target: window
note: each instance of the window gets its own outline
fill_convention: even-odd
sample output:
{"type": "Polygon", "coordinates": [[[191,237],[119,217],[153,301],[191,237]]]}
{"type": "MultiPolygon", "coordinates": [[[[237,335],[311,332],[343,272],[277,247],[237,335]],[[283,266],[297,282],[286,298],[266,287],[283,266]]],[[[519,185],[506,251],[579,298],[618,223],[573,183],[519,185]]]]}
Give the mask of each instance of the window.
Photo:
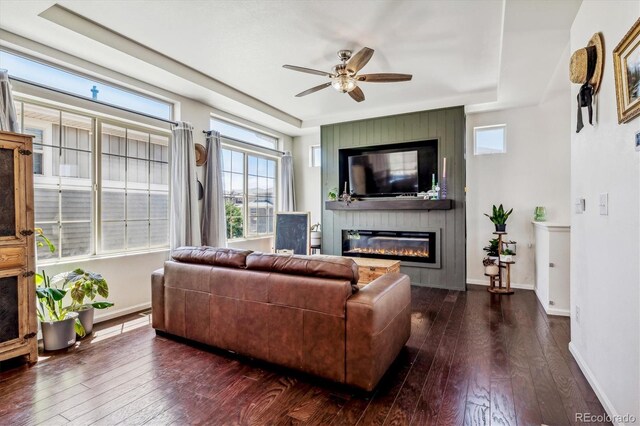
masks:
{"type": "Polygon", "coordinates": [[[275,149],[277,146],[278,139],[274,137],[243,127],[234,124],[226,121],[213,118],[215,119],[211,119],[211,128],[221,133],[221,135],[240,141],[266,148],[275,149]]]}
{"type": "Polygon", "coordinates": [[[155,117],[166,119],[172,119],[172,104],[137,94],[94,80],[14,54],[0,50],[0,63],[2,68],[8,69],[9,75],[23,80],[47,86],[55,85],[55,89],[103,102],[112,105],[143,113],[155,117]]]}
{"type": "Polygon", "coordinates": [[[37,248],[38,261],[87,256],[98,253],[119,252],[168,246],[168,135],[161,132],[151,132],[118,123],[107,123],[89,114],[72,113],[47,106],[17,101],[18,118],[25,132],[34,136],[33,152],[35,221],[57,248],[54,254],[45,247],[37,248]]]}
{"type": "Polygon", "coordinates": [[[506,153],[506,125],[502,124],[503,125],[498,125],[478,127],[474,127],[474,155],[499,154],[506,153]]]}
{"type": "Polygon", "coordinates": [[[277,160],[261,155],[225,147],[222,152],[225,209],[227,221],[227,238],[232,239],[263,236],[273,234],[274,216],[276,201],[276,180],[277,160]]]}
{"type": "Polygon", "coordinates": [[[309,166],[312,167],[321,167],[321,149],[320,145],[312,145],[314,146],[310,146],[309,153],[309,166]]]}
{"type": "Polygon", "coordinates": [[[102,233],[101,250],[105,252],[147,249],[153,247],[163,247],[168,245],[168,137],[116,125],[101,123],[102,161],[102,204],[101,215],[102,233]]]}

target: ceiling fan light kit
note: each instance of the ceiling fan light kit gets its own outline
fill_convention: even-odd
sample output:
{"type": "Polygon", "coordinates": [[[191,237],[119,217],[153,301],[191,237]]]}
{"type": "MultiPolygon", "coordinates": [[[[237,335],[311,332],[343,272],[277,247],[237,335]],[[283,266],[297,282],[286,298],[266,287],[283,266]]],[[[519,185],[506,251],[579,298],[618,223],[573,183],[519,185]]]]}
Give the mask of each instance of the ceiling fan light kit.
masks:
{"type": "Polygon", "coordinates": [[[300,72],[329,77],[332,81],[314,87],[297,94],[296,97],[301,97],[318,91],[330,86],[340,93],[348,93],[352,99],[358,102],[364,101],[365,97],[363,92],[358,86],[358,82],[395,82],[408,81],[412,79],[412,74],[379,73],[377,74],[357,74],[370,60],[375,50],[365,47],[353,55],[351,50],[342,50],[338,51],[338,57],[342,63],[334,66],[331,73],[298,66],[288,65],[283,65],[284,68],[300,72]]]}

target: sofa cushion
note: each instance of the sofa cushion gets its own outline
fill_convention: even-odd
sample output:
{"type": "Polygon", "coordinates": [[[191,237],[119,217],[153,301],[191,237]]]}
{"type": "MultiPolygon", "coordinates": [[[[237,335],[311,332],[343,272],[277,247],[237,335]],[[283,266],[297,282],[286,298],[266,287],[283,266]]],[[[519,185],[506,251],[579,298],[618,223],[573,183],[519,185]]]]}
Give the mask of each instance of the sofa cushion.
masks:
{"type": "Polygon", "coordinates": [[[352,259],[336,256],[318,255],[310,256],[296,255],[270,254],[255,252],[248,255],[246,261],[246,265],[247,269],[257,270],[312,277],[349,280],[353,285],[357,284],[359,277],[357,264],[352,259]]]}
{"type": "Polygon", "coordinates": [[[241,250],[225,248],[217,248],[204,246],[200,247],[192,247],[188,246],[178,248],[172,252],[172,258],[176,261],[185,263],[202,264],[235,268],[246,268],[246,258],[252,252],[249,250],[241,250]]]}

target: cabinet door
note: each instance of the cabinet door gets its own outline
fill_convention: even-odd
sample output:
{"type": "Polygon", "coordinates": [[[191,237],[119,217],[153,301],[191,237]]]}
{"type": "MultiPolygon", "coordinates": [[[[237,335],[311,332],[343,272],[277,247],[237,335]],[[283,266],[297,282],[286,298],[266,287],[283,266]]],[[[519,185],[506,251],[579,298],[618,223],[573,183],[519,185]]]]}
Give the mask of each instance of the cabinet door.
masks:
{"type": "Polygon", "coordinates": [[[26,341],[25,336],[29,332],[28,315],[28,288],[29,280],[23,275],[24,271],[23,269],[0,270],[0,307],[0,350],[5,346],[20,344],[26,341]]]}
{"type": "Polygon", "coordinates": [[[0,246],[22,244],[26,243],[26,236],[34,229],[27,229],[27,225],[25,192],[21,183],[26,181],[24,162],[21,157],[31,152],[23,149],[24,144],[0,139],[0,246]]]}

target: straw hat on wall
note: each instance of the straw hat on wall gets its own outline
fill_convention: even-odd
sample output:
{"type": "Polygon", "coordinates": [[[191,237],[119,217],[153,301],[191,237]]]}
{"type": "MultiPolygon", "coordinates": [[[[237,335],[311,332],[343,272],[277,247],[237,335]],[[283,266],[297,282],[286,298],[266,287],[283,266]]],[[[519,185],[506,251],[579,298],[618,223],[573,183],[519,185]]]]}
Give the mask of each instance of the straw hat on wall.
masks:
{"type": "Polygon", "coordinates": [[[206,148],[202,145],[197,143],[195,144],[196,158],[196,166],[201,166],[205,164],[207,160],[207,153],[206,148]]]}
{"type": "Polygon", "coordinates": [[[590,79],[589,83],[594,89],[594,95],[598,92],[602,80],[604,61],[604,46],[601,33],[595,33],[589,41],[586,47],[578,49],[572,54],[570,62],[570,82],[578,84],[583,84],[587,83],[587,77],[589,65],[589,55],[596,55],[590,59],[595,62],[592,78],[590,79]]]}

